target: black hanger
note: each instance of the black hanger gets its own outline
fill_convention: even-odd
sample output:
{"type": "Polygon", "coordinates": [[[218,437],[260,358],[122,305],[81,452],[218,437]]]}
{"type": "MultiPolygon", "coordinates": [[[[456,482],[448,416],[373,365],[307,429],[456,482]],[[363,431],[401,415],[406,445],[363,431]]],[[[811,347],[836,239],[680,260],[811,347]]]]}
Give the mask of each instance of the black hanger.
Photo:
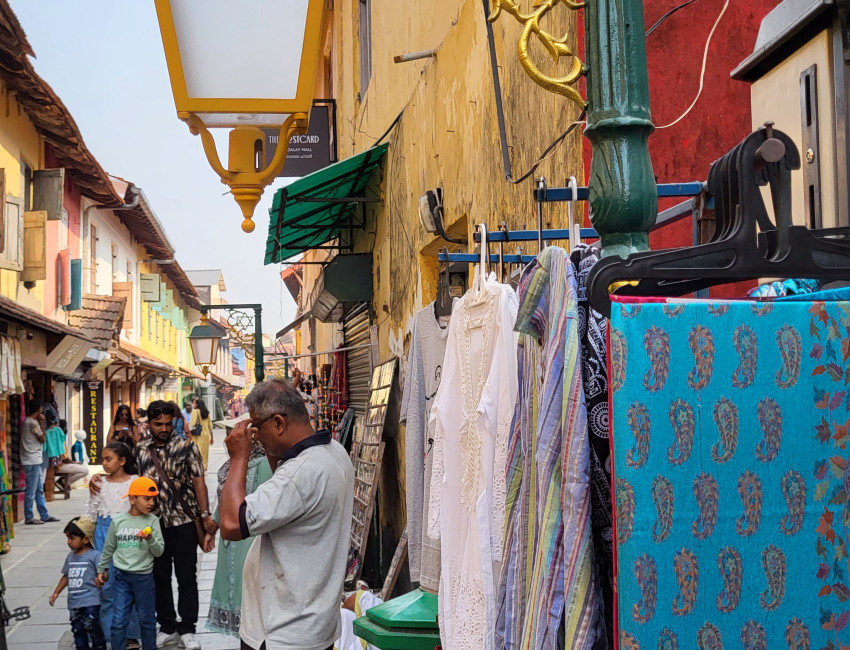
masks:
{"type": "Polygon", "coordinates": [[[791,171],[801,168],[799,152],[791,139],[769,123],[749,136],[712,165],[708,180],[708,192],[715,196],[716,230],[709,242],[700,246],[632,254],[624,259],[617,257],[604,258],[593,267],[588,278],[588,294],[595,310],[610,316],[609,286],[621,282],[631,283],[616,288],[617,295],[678,296],[715,285],[767,277],[793,277],[829,280],[850,279],[850,228],[811,230],[803,226],[793,226],[791,219],[791,171]],[[765,207],[760,188],[770,185],[776,224],[772,222],[765,207]]]}
{"type": "Polygon", "coordinates": [[[448,250],[445,246],[439,251],[446,254],[445,267],[441,270],[438,282],[437,292],[437,296],[434,302],[434,313],[437,320],[443,317],[449,316],[452,312],[453,300],[450,291],[450,282],[449,271],[448,250]]]}

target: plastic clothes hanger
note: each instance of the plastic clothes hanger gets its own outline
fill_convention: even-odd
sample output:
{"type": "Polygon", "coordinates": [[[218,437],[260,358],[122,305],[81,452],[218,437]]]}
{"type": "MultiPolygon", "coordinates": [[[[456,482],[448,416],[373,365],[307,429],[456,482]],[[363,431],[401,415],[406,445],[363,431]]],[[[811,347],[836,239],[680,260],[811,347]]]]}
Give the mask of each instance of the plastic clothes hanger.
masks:
{"type": "Polygon", "coordinates": [[[799,153],[791,138],[769,124],[749,136],[711,166],[707,190],[716,197],[717,228],[710,242],[699,246],[633,254],[624,259],[616,257],[606,258],[595,265],[588,278],[588,293],[595,310],[610,315],[609,287],[614,283],[631,282],[617,289],[618,295],[677,296],[715,285],[767,277],[801,277],[827,280],[850,279],[850,229],[810,230],[803,226],[791,226],[790,189],[791,171],[801,168],[799,153]],[[770,220],[759,188],[770,185],[776,225],[770,220]]]}
{"type": "MultiPolygon", "coordinates": [[[[440,273],[437,290],[437,295],[434,304],[434,315],[437,320],[450,316],[452,312],[453,302],[450,290],[449,261],[446,259],[444,268],[440,273]]],[[[443,247],[439,253],[445,253],[448,259],[448,247],[443,247]]]]}

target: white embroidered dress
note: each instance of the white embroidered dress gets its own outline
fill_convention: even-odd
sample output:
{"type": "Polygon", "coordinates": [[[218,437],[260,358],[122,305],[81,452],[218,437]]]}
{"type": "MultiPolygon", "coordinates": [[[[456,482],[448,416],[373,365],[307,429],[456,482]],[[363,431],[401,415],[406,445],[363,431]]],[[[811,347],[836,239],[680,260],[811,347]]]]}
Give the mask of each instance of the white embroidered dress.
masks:
{"type": "Polygon", "coordinates": [[[508,439],[517,391],[516,335],[513,331],[518,305],[516,294],[509,286],[497,283],[492,275],[483,284],[480,295],[473,289],[455,303],[450,323],[442,380],[431,411],[431,418],[435,420],[434,458],[428,509],[428,534],[440,537],[442,573],[439,590],[439,623],[443,647],[452,650],[493,650],[495,645],[496,597],[500,574],[505,513],[505,471],[508,439]]]}

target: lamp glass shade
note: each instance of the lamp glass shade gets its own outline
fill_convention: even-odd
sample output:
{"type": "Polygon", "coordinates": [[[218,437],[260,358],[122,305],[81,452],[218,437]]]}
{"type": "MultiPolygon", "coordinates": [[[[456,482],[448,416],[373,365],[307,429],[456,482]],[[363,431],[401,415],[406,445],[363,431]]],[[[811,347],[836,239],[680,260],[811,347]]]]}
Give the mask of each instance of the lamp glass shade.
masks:
{"type": "Polygon", "coordinates": [[[270,126],[282,124],[290,113],[310,112],[322,37],[323,0],[159,0],[155,0],[162,38],[177,111],[195,113],[208,127],[245,125],[270,126]]]}
{"type": "Polygon", "coordinates": [[[189,341],[195,363],[197,366],[212,366],[216,364],[221,337],[213,328],[207,325],[199,325],[194,328],[189,336],[189,341]]]}

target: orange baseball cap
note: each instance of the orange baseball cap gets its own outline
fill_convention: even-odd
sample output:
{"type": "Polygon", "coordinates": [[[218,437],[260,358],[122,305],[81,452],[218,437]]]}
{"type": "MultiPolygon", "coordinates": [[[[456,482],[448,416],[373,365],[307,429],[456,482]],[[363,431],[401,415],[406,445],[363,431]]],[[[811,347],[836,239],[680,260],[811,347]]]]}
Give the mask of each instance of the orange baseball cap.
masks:
{"type": "Polygon", "coordinates": [[[157,485],[153,480],[147,477],[140,477],[132,481],[128,492],[124,497],[133,496],[156,496],[159,492],[157,485]]]}

